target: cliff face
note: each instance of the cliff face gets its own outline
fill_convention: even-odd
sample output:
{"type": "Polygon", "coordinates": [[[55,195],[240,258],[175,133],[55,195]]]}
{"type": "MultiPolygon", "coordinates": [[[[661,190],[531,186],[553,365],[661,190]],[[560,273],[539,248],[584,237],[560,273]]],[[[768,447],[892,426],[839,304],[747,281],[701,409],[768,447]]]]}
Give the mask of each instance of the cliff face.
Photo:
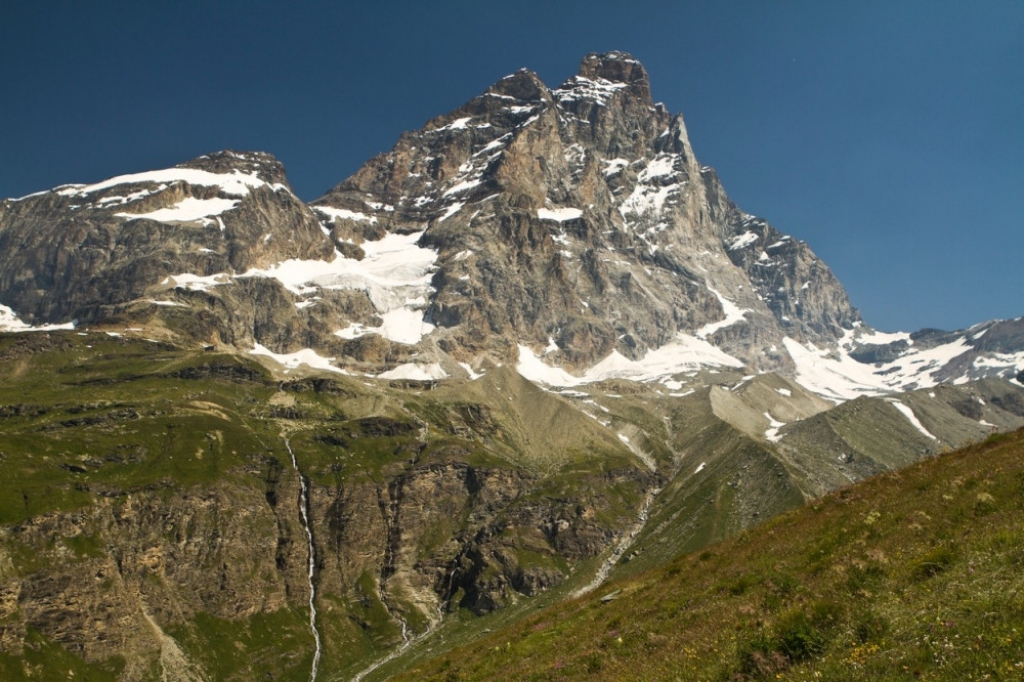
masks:
{"type": "MultiPolygon", "coordinates": [[[[0,529],[0,622],[0,643],[6,653],[22,657],[34,631],[95,664],[123,657],[130,666],[121,672],[122,679],[138,679],[164,653],[166,632],[189,632],[200,617],[240,624],[268,614],[294,612],[309,601],[308,550],[296,508],[298,482],[293,476],[269,481],[266,492],[240,486],[210,485],[171,492],[143,492],[101,500],[79,511],[47,513],[0,529]]],[[[311,510],[316,562],[315,589],[384,644],[401,643],[394,626],[357,607],[361,601],[375,604],[416,631],[458,606],[483,613],[562,583],[571,563],[599,555],[618,535],[621,529],[594,520],[607,501],[583,494],[560,500],[524,503],[520,500],[538,489],[536,477],[508,469],[478,469],[455,462],[415,468],[384,483],[311,488],[311,510]],[[541,563],[524,557],[547,556],[541,563]]],[[[283,624],[282,632],[305,643],[309,631],[296,616],[283,624]]],[[[290,665],[288,651],[264,651],[283,666],[290,665]]],[[[643,477],[625,473],[612,476],[640,484],[643,477]]],[[[339,612],[326,617],[328,623],[344,616],[339,612]]],[[[257,672],[243,667],[235,675],[257,672]]]]}

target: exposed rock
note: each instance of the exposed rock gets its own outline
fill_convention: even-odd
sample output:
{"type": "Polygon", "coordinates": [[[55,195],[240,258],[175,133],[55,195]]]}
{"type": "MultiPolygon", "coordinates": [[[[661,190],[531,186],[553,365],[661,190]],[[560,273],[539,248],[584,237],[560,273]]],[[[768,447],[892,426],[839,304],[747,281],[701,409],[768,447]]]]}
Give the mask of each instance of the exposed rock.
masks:
{"type": "Polygon", "coordinates": [[[5,201],[0,216],[0,247],[6,255],[0,267],[0,298],[29,323],[76,319],[84,323],[106,321],[119,306],[141,297],[168,278],[187,273],[203,277],[223,273],[240,273],[291,258],[329,258],[333,249],[321,231],[318,220],[288,188],[281,165],[267,154],[223,152],[187,162],[173,169],[125,176],[86,186],[67,186],[16,201],[5,201]]]}
{"type": "Polygon", "coordinates": [[[317,202],[313,208],[346,210],[393,229],[425,229],[421,243],[440,252],[429,319],[440,327],[433,336],[445,351],[459,355],[486,354],[504,362],[516,358],[515,346],[497,341],[508,337],[538,349],[553,338],[561,349],[548,359],[574,367],[588,366],[615,350],[632,359],[671,340],[680,331],[692,333],[725,317],[723,298],[745,311],[744,319],[713,334],[711,340],[756,367],[779,364],[760,350],[786,336],[829,343],[859,319],[838,282],[805,245],[782,236],[764,222],[741,213],[726,196],[712,170],[697,165],[681,118],[652,103],[647,75],[641,64],[621,52],[584,57],[579,74],[550,91],[531,72],[523,70],[503,79],[463,107],[427,123],[422,131],[405,134],[388,154],[380,155],[317,202]],[[758,256],[766,247],[772,254],[768,263],[758,256]]]}

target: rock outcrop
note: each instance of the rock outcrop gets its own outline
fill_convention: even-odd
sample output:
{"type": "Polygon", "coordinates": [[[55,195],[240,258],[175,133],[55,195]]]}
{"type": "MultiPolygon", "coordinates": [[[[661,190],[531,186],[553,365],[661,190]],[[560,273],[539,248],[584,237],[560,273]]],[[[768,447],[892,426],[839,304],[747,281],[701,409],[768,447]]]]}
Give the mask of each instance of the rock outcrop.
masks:
{"type": "Polygon", "coordinates": [[[223,152],[195,159],[174,168],[117,177],[90,185],[69,185],[25,198],[0,202],[0,248],[6,256],[0,270],[0,296],[26,323],[78,320],[83,324],[110,320],[127,303],[141,299],[184,273],[201,278],[265,267],[289,258],[329,258],[334,251],[324,239],[317,219],[288,187],[281,164],[268,154],[223,152]]]}

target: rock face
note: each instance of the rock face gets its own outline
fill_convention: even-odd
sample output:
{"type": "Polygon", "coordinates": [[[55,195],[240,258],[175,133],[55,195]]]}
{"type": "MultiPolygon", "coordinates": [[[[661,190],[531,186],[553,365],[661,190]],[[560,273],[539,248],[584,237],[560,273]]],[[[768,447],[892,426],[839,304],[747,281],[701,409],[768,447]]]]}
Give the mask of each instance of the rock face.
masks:
{"type": "Polygon", "coordinates": [[[6,255],[0,271],[0,288],[4,301],[29,322],[77,319],[83,323],[105,321],[120,306],[145,296],[152,288],[183,272],[202,277],[266,266],[291,257],[326,258],[333,252],[320,231],[318,221],[288,187],[281,164],[268,154],[223,152],[194,160],[171,169],[118,177],[92,185],[59,187],[55,190],[0,204],[0,247],[6,255]]]}
{"type": "Polygon", "coordinates": [[[546,354],[545,361],[572,369],[587,368],[614,351],[634,360],[686,333],[710,342],[755,368],[788,367],[788,356],[768,350],[786,337],[829,344],[859,319],[838,282],[805,245],[781,235],[763,221],[744,214],[730,202],[712,169],[698,165],[681,118],[653,101],[643,65],[622,52],[584,57],[578,75],[552,90],[526,69],[506,77],[463,106],[411,133],[308,208],[290,192],[281,165],[267,154],[220,152],[169,169],[121,177],[87,186],[67,186],[0,205],[0,250],[9,255],[0,266],[0,299],[26,322],[135,323],[153,320],[196,337],[250,347],[257,342],[282,353],[310,346],[358,369],[386,369],[417,352],[436,359],[515,361],[521,345],[546,354]],[[418,269],[378,272],[405,235],[403,256],[417,259],[418,269]],[[299,275],[278,264],[301,261],[319,263],[299,275]]]}
{"type": "MultiPolygon", "coordinates": [[[[140,679],[145,663],[160,655],[161,635],[157,622],[165,629],[181,628],[202,614],[234,623],[308,602],[306,547],[293,503],[298,491],[295,478],[270,479],[267,492],[224,484],[166,494],[142,492],[120,500],[108,499],[77,512],[46,514],[0,530],[0,642],[7,653],[23,655],[28,627],[97,663],[118,655],[134,660],[123,679],[140,679]]],[[[313,488],[311,508],[318,553],[317,590],[337,600],[373,599],[407,622],[422,623],[460,605],[480,614],[561,583],[567,577],[554,560],[571,562],[596,556],[611,543],[617,530],[595,520],[593,502],[583,497],[524,504],[515,501],[536,486],[535,478],[510,469],[484,469],[448,464],[416,469],[387,483],[313,488]],[[551,553],[551,565],[520,563],[528,551],[551,553]],[[463,527],[450,523],[461,516],[468,520],[463,527]],[[364,593],[361,581],[376,588],[364,593]]],[[[379,629],[375,636],[386,640],[391,629],[369,619],[360,626],[379,629]]],[[[606,483],[637,482],[634,470],[606,483]]]]}

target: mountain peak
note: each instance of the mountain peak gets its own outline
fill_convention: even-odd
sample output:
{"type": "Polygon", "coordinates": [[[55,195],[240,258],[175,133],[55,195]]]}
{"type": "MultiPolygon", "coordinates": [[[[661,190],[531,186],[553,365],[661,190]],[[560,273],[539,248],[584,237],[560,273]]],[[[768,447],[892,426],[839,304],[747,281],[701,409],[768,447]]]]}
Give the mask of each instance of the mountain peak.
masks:
{"type": "Polygon", "coordinates": [[[712,170],[697,163],[681,116],[651,103],[648,75],[638,60],[623,52],[589,53],[562,87],[550,89],[527,68],[510,74],[455,110],[428,120],[309,207],[289,191],[282,165],[262,152],[221,151],[199,157],[174,168],[120,176],[89,185],[68,186],[0,206],[0,301],[29,323],[124,324],[121,309],[157,317],[203,339],[289,352],[310,349],[353,371],[437,377],[492,362],[516,365],[543,383],[569,386],[599,378],[668,376],[709,366],[788,371],[835,399],[956,377],[1020,371],[1014,354],[1024,336],[1020,328],[982,329],[959,335],[879,336],[856,330],[861,321],[838,280],[807,246],[735,206],[712,170]],[[971,353],[919,379],[908,356],[947,346],[952,361],[966,352],[959,339],[971,340],[971,353]],[[184,320],[197,310],[203,325],[184,320]],[[832,376],[851,377],[842,386],[832,376]]]}
{"type": "Polygon", "coordinates": [[[504,77],[489,88],[488,92],[498,95],[512,97],[519,100],[528,101],[538,101],[544,98],[548,90],[538,75],[526,68],[522,68],[514,73],[504,77]]]}
{"type": "Polygon", "coordinates": [[[221,174],[236,172],[256,177],[268,183],[286,183],[285,170],[282,163],[270,153],[245,151],[224,150],[200,156],[178,166],[182,168],[191,168],[221,174]]]}
{"type": "Polygon", "coordinates": [[[622,83],[627,85],[630,92],[637,97],[647,101],[651,100],[649,77],[645,69],[641,63],[626,52],[614,51],[605,53],[590,53],[582,59],[577,76],[593,80],[603,80],[615,83],[622,83]]]}

